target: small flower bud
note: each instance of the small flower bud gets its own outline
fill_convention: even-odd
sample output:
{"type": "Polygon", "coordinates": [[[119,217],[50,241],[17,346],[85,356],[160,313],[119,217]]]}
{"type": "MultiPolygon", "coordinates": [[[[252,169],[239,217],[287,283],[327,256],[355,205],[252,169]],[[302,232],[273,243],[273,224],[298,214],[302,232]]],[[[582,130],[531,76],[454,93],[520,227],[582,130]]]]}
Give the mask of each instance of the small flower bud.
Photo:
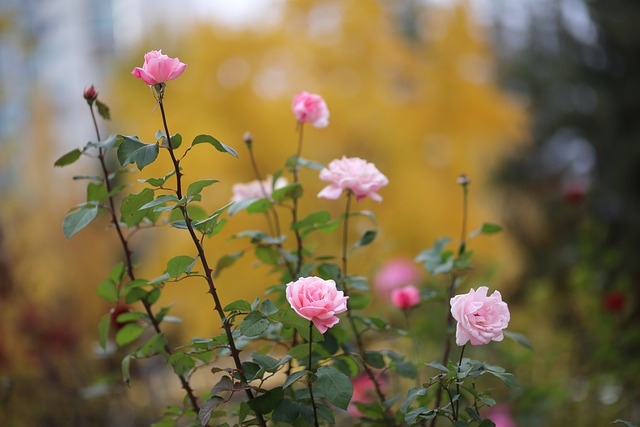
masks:
{"type": "Polygon", "coordinates": [[[471,182],[469,177],[465,174],[461,174],[457,179],[457,183],[463,186],[468,186],[470,183],[471,182]]]}
{"type": "Polygon", "coordinates": [[[249,149],[253,148],[252,147],[253,140],[252,136],[249,131],[246,131],[243,136],[243,140],[249,149]]]}
{"type": "Polygon", "coordinates": [[[83,93],[84,99],[90,104],[88,105],[92,105],[95,100],[97,99],[98,93],[95,88],[94,85],[92,85],[85,88],[83,93]]]}

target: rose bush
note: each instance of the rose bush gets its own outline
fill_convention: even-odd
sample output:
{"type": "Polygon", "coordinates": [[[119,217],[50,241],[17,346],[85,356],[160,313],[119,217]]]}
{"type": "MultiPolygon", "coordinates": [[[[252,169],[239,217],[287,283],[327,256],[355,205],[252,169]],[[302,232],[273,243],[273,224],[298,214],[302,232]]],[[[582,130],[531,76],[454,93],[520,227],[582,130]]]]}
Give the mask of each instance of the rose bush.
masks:
{"type": "Polygon", "coordinates": [[[482,345],[494,341],[503,341],[503,331],[508,325],[510,318],[510,313],[507,304],[503,302],[500,292],[496,290],[491,296],[487,296],[488,287],[482,286],[476,290],[472,289],[466,294],[454,296],[450,301],[452,317],[457,321],[456,338],[457,345],[461,346],[470,341],[472,345],[482,345]]]}

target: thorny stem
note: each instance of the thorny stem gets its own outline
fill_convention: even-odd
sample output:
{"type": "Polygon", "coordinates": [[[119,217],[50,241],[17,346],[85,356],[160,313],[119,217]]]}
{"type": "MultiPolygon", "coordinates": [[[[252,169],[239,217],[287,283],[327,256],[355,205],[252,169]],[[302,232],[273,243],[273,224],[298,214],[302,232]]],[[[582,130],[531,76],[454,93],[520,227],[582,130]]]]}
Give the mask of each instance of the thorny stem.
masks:
{"type": "MultiPolygon", "coordinates": [[[[363,367],[366,373],[374,385],[375,392],[384,410],[385,421],[391,426],[396,426],[394,417],[390,410],[385,405],[386,401],[386,397],[375,374],[369,366],[366,360],[365,353],[365,349],[360,332],[358,330],[350,309],[346,313],[352,330],[355,337],[359,355],[362,361],[363,367]]],[[[351,191],[347,189],[347,198],[344,216],[342,247],[342,289],[345,296],[349,297],[349,291],[347,283],[348,265],[348,240],[349,218],[352,195],[351,191]]]]}
{"type": "MultiPolygon", "coordinates": [[[[469,178],[465,175],[461,175],[458,179],[458,183],[462,186],[463,192],[463,206],[462,233],[458,253],[458,257],[462,256],[465,252],[466,248],[466,234],[468,211],[468,187],[470,183],[469,178]]],[[[442,359],[441,360],[442,365],[446,366],[448,361],[451,350],[452,328],[453,318],[449,309],[446,322],[446,336],[445,347],[442,359]]],[[[450,301],[453,296],[458,280],[458,275],[454,268],[452,272],[452,277],[448,292],[448,297],[447,301],[450,301]]],[[[439,408],[442,396],[442,389],[439,387],[436,397],[435,409],[439,408]]],[[[437,417],[433,417],[430,427],[435,427],[437,421],[437,417]]]]}
{"type": "MultiPolygon", "coordinates": [[[[292,171],[293,173],[294,183],[298,183],[299,179],[298,174],[298,163],[301,155],[303,139],[303,134],[304,124],[298,121],[298,146],[292,171]]],[[[296,239],[297,251],[297,263],[293,279],[296,279],[301,270],[303,262],[303,244],[299,229],[295,229],[294,234],[296,239]]],[[[293,197],[292,223],[294,224],[298,222],[298,199],[293,197]]]]}
{"type": "MultiPolygon", "coordinates": [[[[229,348],[238,374],[243,385],[245,393],[249,400],[253,400],[255,398],[246,378],[241,362],[238,349],[235,344],[230,324],[226,316],[213,280],[213,270],[210,268],[202,245],[196,234],[186,208],[186,204],[182,204],[180,209],[185,219],[186,226],[196,248],[205,273],[209,291],[214,301],[215,309],[218,313],[227,337],[229,348]]],[[[170,156],[176,173],[176,194],[179,200],[183,198],[181,180],[182,174],[180,170],[180,166],[174,152],[168,127],[162,97],[158,97],[158,101],[160,108],[170,156]]],[[[255,412],[257,420],[261,426],[266,427],[266,422],[263,416],[259,412],[255,412]]]]}
{"type": "MultiPolygon", "coordinates": [[[[314,415],[314,423],[315,427],[319,427],[316,404],[314,399],[312,382],[310,379],[308,382],[308,387],[314,415]]],[[[312,371],[312,352],[313,330],[313,323],[311,320],[309,323],[309,371],[312,371]]]]}
{"type": "MultiPolygon", "coordinates": [[[[128,277],[132,281],[136,280],[132,260],[132,252],[129,246],[128,241],[125,237],[117,217],[113,195],[108,196],[109,211],[111,216],[111,221],[115,228],[121,244],[125,257],[128,277]]],[[[193,410],[197,413],[199,412],[199,407],[196,396],[187,379],[180,375],[176,374],[180,381],[182,387],[186,392],[193,410]]],[[[99,148],[99,153],[98,158],[100,162],[106,189],[109,195],[112,189],[105,160],[105,152],[103,148],[99,148]]],[[[150,302],[146,298],[141,300],[147,314],[156,333],[156,334],[162,334],[159,322],[153,312],[150,302]]],[[[89,106],[98,142],[102,141],[99,130],[92,103],[89,106]]],[[[172,352],[167,342],[164,347],[164,351],[170,356],[172,352]]]]}

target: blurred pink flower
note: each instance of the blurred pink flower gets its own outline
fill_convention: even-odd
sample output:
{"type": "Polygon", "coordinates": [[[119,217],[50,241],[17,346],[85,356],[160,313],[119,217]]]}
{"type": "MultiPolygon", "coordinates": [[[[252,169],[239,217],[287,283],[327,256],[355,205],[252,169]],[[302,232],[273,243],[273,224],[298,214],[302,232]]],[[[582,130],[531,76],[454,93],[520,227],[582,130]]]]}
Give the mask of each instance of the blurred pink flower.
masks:
{"type": "Polygon", "coordinates": [[[286,285],[286,299],[297,314],[302,317],[313,322],[322,335],[330,328],[338,323],[340,319],[335,315],[347,311],[347,298],[342,291],[338,291],[334,280],[324,280],[318,277],[313,276],[301,278],[294,282],[291,282],[286,285]]]}
{"type": "Polygon", "coordinates": [[[153,85],[160,84],[166,81],[174,79],[181,75],[186,67],[186,64],[180,62],[178,58],[171,58],[166,55],[162,54],[161,50],[147,52],[144,56],[144,63],[142,68],[137,67],[131,72],[135,77],[140,78],[149,85],[153,85]]]}
{"type": "Polygon", "coordinates": [[[488,409],[488,410],[484,417],[489,419],[498,427],[516,427],[516,424],[512,417],[510,413],[509,407],[505,405],[498,405],[488,409]]]}
{"type": "Polygon", "coordinates": [[[330,199],[334,200],[338,199],[343,191],[348,190],[352,191],[355,196],[357,201],[360,201],[368,196],[374,200],[380,202],[383,198],[376,193],[389,182],[386,176],[379,171],[374,164],[357,157],[349,158],[343,155],[342,159],[337,159],[332,161],[327,168],[322,169],[320,173],[320,179],[332,183],[321,190],[317,197],[330,199]]]}
{"type": "Polygon", "coordinates": [[[276,190],[285,186],[289,183],[285,177],[279,177],[276,181],[274,186],[272,176],[268,175],[265,180],[261,181],[256,180],[245,183],[237,183],[232,186],[232,191],[233,195],[231,200],[234,202],[248,198],[261,198],[265,197],[270,198],[274,189],[276,190]]]}
{"type": "MultiPolygon", "coordinates": [[[[362,374],[352,380],[354,391],[349,405],[346,412],[355,417],[358,417],[363,415],[354,403],[362,403],[367,404],[376,401],[375,385],[368,375],[362,374]]],[[[384,377],[378,377],[381,386],[384,386],[384,377]]]]}
{"type": "Polygon", "coordinates": [[[391,290],[404,286],[416,283],[420,280],[420,271],[416,264],[410,260],[405,258],[397,258],[386,261],[380,269],[376,272],[373,283],[376,290],[385,297],[390,296],[391,290]]]}
{"type": "Polygon", "coordinates": [[[454,296],[450,301],[452,317],[457,321],[456,338],[457,345],[461,346],[470,341],[472,345],[479,345],[486,344],[492,341],[503,341],[503,330],[508,326],[510,315],[507,304],[503,302],[500,292],[496,290],[491,296],[487,296],[488,287],[482,286],[476,291],[472,288],[467,294],[454,296]]]}
{"type": "Polygon", "coordinates": [[[310,93],[303,91],[294,96],[292,104],[292,109],[296,118],[299,123],[309,123],[318,128],[322,128],[328,126],[328,121],[330,113],[324,100],[320,95],[310,93]]]}
{"type": "Polygon", "coordinates": [[[420,292],[414,285],[408,285],[403,287],[394,289],[391,293],[391,298],[392,302],[397,308],[405,310],[410,308],[416,305],[420,302],[420,292]]]}

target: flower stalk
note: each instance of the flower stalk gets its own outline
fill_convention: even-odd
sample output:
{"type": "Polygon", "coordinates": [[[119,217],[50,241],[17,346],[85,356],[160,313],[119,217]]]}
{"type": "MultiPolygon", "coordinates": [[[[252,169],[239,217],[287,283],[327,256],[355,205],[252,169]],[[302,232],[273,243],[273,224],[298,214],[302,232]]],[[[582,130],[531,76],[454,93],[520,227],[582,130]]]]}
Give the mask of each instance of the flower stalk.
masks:
{"type": "MultiPolygon", "coordinates": [[[[127,275],[131,281],[136,280],[132,259],[132,252],[129,246],[128,239],[125,237],[117,217],[114,198],[111,194],[112,188],[105,160],[105,150],[100,146],[98,156],[107,193],[110,194],[108,198],[108,210],[111,217],[111,221],[115,228],[125,257],[127,275]]],[[[200,409],[194,391],[186,378],[181,375],[176,374],[180,380],[181,386],[186,393],[193,410],[198,413],[200,409]]],[[[162,334],[159,322],[152,310],[151,303],[144,297],[141,301],[154,330],[158,334],[162,334]]],[[[90,111],[98,142],[102,141],[94,110],[93,105],[96,98],[95,89],[91,86],[94,95],[92,100],[89,104],[90,111]]],[[[164,350],[168,356],[172,355],[172,351],[167,342],[164,347],[164,350]]],[[[85,92],[85,98],[87,98],[86,91],[85,92]]]]}
{"type": "MultiPolygon", "coordinates": [[[[238,374],[243,385],[243,388],[248,399],[252,401],[255,397],[248,383],[235,342],[231,328],[231,325],[223,309],[213,278],[213,271],[210,267],[202,244],[196,234],[185,204],[179,207],[185,219],[186,226],[190,236],[197,251],[204,270],[204,276],[208,285],[209,291],[214,301],[214,308],[217,312],[221,320],[223,328],[227,337],[229,348],[238,374]]],[[[179,160],[176,158],[172,144],[162,97],[159,97],[158,101],[160,108],[163,124],[167,140],[169,154],[174,167],[176,179],[176,195],[179,200],[183,198],[182,187],[182,174],[180,170],[179,160]]],[[[266,422],[261,413],[255,412],[259,425],[266,426],[266,422]]]]}

